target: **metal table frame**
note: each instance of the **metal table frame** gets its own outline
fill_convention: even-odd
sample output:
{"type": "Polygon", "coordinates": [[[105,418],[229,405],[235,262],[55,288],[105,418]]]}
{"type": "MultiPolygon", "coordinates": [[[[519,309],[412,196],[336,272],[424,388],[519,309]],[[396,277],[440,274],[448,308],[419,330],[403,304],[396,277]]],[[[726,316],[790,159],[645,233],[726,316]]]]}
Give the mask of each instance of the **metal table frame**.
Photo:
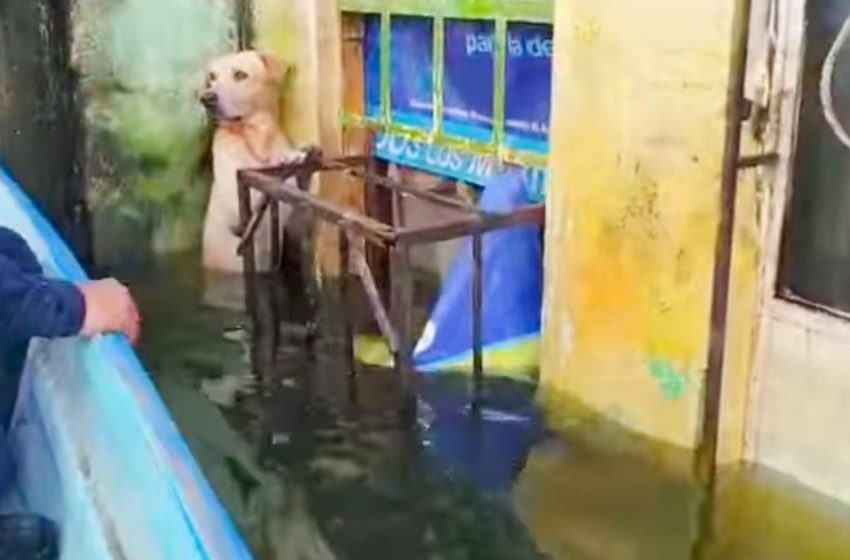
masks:
{"type": "MultiPolygon", "coordinates": [[[[349,303],[352,274],[360,279],[375,319],[394,356],[394,366],[406,395],[410,396],[415,378],[411,339],[411,318],[413,289],[409,248],[415,245],[433,243],[471,236],[473,263],[473,306],[472,335],[473,349],[472,408],[479,408],[483,382],[482,330],[483,286],[483,235],[488,232],[528,224],[544,225],[545,205],[527,205],[504,215],[482,211],[460,200],[432,191],[420,189],[374,172],[373,160],[368,157],[324,158],[319,150],[309,150],[301,162],[270,168],[240,171],[238,176],[240,217],[242,228],[239,251],[243,259],[246,284],[250,284],[256,274],[255,235],[261,221],[268,212],[272,221],[271,245],[273,262],[281,262],[282,244],[278,204],[289,204],[307,216],[307,237],[311,239],[315,217],[334,224],[339,228],[340,284],[344,306],[349,303]],[[363,180],[367,189],[383,189],[391,193],[394,219],[388,224],[354,210],[337,205],[309,192],[309,186],[315,173],[342,172],[363,180]],[[459,213],[462,217],[438,224],[412,228],[405,223],[402,200],[406,195],[459,213]],[[369,244],[389,252],[390,293],[388,310],[363,251],[354,249],[369,244]],[[261,202],[254,212],[251,202],[251,190],[262,192],[261,202]]],[[[354,331],[349,312],[344,312],[346,365],[350,379],[357,375],[354,352],[354,331]]],[[[302,258],[313,259],[311,240],[302,240],[302,258]]],[[[249,309],[253,304],[250,286],[246,290],[249,309]]]]}

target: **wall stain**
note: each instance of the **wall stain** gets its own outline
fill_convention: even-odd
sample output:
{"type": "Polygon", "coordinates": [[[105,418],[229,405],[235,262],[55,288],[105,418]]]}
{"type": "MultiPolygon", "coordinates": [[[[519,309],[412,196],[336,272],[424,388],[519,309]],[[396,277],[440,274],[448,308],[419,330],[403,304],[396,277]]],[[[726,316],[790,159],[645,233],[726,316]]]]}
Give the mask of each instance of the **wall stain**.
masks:
{"type": "Polygon", "coordinates": [[[689,380],[687,376],[677,371],[675,367],[670,363],[662,359],[656,358],[649,361],[649,370],[651,375],[656,381],[661,391],[665,397],[676,399],[681,398],[685,393],[689,385],[689,380]]]}

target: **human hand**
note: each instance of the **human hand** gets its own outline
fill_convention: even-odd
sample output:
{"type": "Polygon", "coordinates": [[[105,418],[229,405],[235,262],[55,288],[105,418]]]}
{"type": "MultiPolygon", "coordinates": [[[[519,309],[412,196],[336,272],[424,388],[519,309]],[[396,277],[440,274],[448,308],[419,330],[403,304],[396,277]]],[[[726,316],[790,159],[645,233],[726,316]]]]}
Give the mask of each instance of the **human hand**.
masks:
{"type": "Polygon", "coordinates": [[[133,345],[139,340],[141,318],[135,302],[126,286],[112,278],[103,280],[91,281],[78,285],[86,304],[86,315],[81,333],[85,337],[108,333],[123,333],[133,345]]]}

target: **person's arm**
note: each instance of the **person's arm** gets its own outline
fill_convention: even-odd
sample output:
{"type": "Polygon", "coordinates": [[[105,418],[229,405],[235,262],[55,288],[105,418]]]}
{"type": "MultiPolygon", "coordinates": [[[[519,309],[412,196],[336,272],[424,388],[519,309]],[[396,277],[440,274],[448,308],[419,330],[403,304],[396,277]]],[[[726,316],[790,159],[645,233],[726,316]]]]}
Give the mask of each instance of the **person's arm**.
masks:
{"type": "Polygon", "coordinates": [[[83,296],[86,308],[85,318],[80,334],[87,337],[102,333],[121,333],[127,336],[133,345],[139,340],[141,318],[136,305],[128,289],[115,279],[109,279],[90,281],[77,286],[83,296]]]}
{"type": "Polygon", "coordinates": [[[7,339],[17,341],[27,340],[34,337],[56,338],[77,335],[82,331],[86,313],[86,306],[84,298],[80,290],[72,284],[56,280],[50,280],[41,275],[25,272],[13,261],[0,254],[0,316],[5,327],[7,339]]]}
{"type": "Polygon", "coordinates": [[[139,335],[139,315],[132,297],[124,286],[112,279],[88,282],[78,285],[63,281],[46,278],[42,273],[35,257],[21,237],[9,230],[0,228],[0,336],[11,341],[24,341],[34,337],[54,338],[78,335],[88,336],[109,332],[123,332],[134,343],[139,335]]]}

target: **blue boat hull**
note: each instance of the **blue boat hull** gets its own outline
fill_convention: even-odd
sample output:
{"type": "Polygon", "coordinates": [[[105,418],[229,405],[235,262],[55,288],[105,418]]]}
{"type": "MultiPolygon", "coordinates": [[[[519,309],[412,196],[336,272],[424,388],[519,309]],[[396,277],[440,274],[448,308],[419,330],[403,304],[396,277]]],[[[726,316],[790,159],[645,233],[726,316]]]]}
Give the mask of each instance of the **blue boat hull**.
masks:
{"type": "MultiPolygon", "coordinates": [[[[245,559],[252,558],[240,534],[200,470],[150,378],[126,340],[111,335],[88,341],[73,339],[54,341],[37,340],[32,343],[7,441],[17,495],[22,507],[45,515],[57,522],[62,530],[62,558],[68,560],[135,559],[142,560],[245,559]]],[[[0,225],[14,229],[26,238],[49,275],[75,281],[85,280],[85,273],[61,239],[9,175],[0,168],[0,225]]]]}

